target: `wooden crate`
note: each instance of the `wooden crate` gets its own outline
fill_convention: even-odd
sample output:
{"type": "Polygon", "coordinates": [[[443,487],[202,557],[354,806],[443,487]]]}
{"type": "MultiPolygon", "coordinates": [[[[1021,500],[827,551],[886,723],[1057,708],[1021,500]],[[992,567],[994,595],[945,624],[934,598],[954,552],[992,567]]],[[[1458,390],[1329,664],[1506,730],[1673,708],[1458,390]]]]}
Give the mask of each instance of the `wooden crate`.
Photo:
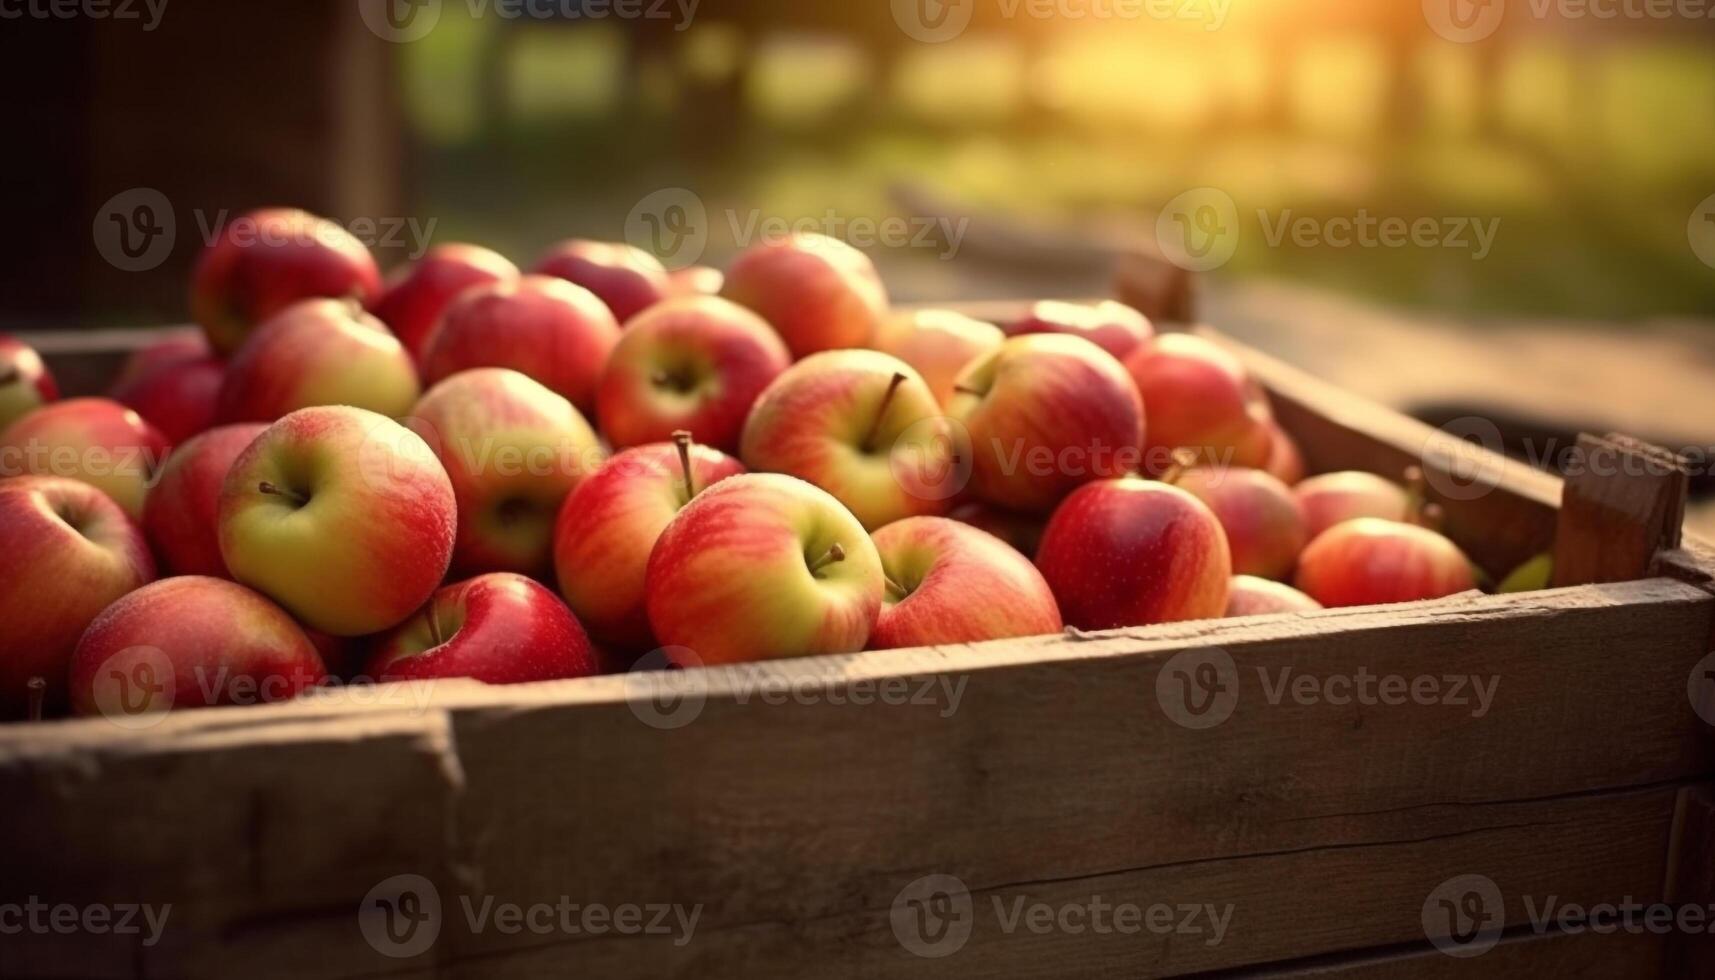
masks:
{"type": "Polygon", "coordinates": [[[1672,460],[1621,439],[1587,439],[1585,451],[1617,461],[1561,482],[1354,399],[1237,345],[1316,469],[1363,468],[1390,474],[1421,461],[1453,534],[1492,575],[1552,548],[1567,588],[1512,596],[1469,595],[1441,601],[498,688],[457,681],[378,704],[328,700],[182,713],[138,731],[91,719],[0,729],[0,903],[172,903],[161,938],[46,933],[0,934],[0,977],[1159,977],[1709,977],[1709,942],[1683,932],[1600,934],[1532,923],[1533,905],[1715,901],[1712,720],[1715,688],[1700,666],[1715,646],[1715,551],[1677,540],[1685,477],[1672,460]],[[699,910],[694,931],[506,931],[470,913],[565,902],[653,919],[656,906],[699,910]],[[1441,695],[1394,705],[1279,694],[1281,672],[1338,684],[1383,677],[1441,685],[1441,695]],[[1096,902],[1139,909],[1098,932],[1086,912],[1096,902]],[[1479,916],[1454,920],[1443,900],[1479,916]]]}

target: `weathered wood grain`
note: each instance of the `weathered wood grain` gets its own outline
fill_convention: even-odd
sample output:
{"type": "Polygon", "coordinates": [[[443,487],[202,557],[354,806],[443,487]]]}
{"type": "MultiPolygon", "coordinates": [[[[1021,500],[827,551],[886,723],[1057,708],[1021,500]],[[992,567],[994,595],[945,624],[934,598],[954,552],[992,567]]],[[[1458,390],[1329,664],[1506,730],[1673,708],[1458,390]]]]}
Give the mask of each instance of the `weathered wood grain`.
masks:
{"type": "Polygon", "coordinates": [[[1688,491],[1689,474],[1685,461],[1671,453],[1626,437],[1583,434],[1578,439],[1559,514],[1555,553],[1554,584],[1562,586],[1633,580],[1653,573],[1658,553],[1679,547],[1688,491]]]}

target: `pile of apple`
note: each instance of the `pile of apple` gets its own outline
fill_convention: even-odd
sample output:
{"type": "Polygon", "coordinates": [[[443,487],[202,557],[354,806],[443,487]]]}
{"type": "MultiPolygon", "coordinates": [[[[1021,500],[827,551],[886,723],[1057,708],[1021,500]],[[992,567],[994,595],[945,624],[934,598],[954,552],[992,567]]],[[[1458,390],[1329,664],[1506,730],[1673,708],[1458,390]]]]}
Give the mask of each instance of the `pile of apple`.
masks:
{"type": "Polygon", "coordinates": [[[298,210],[256,211],[204,250],[191,289],[199,326],[137,352],[107,398],[61,399],[35,351],[0,338],[0,713],[113,712],[287,698],[330,680],[465,677],[503,684],[625,670],[652,649],[682,667],[1439,597],[1473,588],[1473,569],[1411,488],[1358,471],[1303,478],[1304,460],[1239,360],[1198,335],[1162,334],[1130,307],[1042,302],[1005,328],[946,311],[893,313],[869,259],[843,243],[812,234],[752,247],[727,269],[668,272],[652,256],[625,245],[566,241],[524,275],[503,256],[473,245],[443,245],[384,282],[368,250],[336,225],[298,210]]]}

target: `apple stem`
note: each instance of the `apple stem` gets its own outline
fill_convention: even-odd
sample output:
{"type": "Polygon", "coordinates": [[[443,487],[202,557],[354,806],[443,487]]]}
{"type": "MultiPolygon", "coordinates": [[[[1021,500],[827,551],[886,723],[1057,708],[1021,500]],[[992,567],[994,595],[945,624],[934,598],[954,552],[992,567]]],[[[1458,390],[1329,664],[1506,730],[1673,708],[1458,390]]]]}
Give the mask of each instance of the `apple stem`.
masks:
{"type": "Polygon", "coordinates": [[[0,387],[9,386],[20,379],[21,373],[16,366],[8,366],[0,371],[0,387]]]}
{"type": "Polygon", "coordinates": [[[1445,516],[1445,511],[1440,505],[1431,503],[1425,505],[1408,515],[1407,522],[1433,531],[1440,532],[1444,526],[1445,516]]]}
{"type": "Polygon", "coordinates": [[[841,544],[835,542],[824,555],[809,566],[809,570],[813,575],[829,564],[845,560],[846,554],[841,544]]]}
{"type": "Polygon", "coordinates": [[[1427,483],[1423,469],[1418,465],[1411,465],[1406,468],[1403,475],[1407,498],[1405,519],[1407,523],[1423,525],[1426,510],[1430,506],[1427,501],[1427,483]]]}
{"type": "Polygon", "coordinates": [[[677,430],[672,435],[672,439],[677,448],[683,474],[684,484],[687,501],[695,497],[697,492],[694,479],[691,457],[692,435],[688,430],[677,430]]]}
{"type": "Polygon", "coordinates": [[[307,498],[263,480],[258,487],[259,491],[264,494],[284,497],[299,506],[304,506],[308,502],[307,498]]]}
{"type": "Polygon", "coordinates": [[[955,385],[953,391],[958,394],[963,394],[981,397],[982,392],[962,385],[955,385]]]}
{"type": "Polygon", "coordinates": [[[888,408],[898,389],[908,378],[905,374],[897,372],[893,375],[877,409],[871,424],[859,447],[862,452],[872,452],[875,440],[879,433],[888,408]]]}
{"type": "Polygon", "coordinates": [[[38,722],[43,720],[47,683],[44,677],[38,676],[32,676],[27,682],[26,686],[28,691],[28,720],[38,722]]]}
{"type": "Polygon", "coordinates": [[[441,625],[439,624],[434,602],[432,600],[426,605],[425,613],[431,636],[436,647],[443,645],[446,641],[441,625]]]}
{"type": "Polygon", "coordinates": [[[896,602],[901,601],[909,595],[909,590],[906,589],[892,578],[884,573],[884,582],[889,595],[897,597],[892,600],[896,602]]]}
{"type": "Polygon", "coordinates": [[[1197,461],[1197,454],[1189,448],[1180,448],[1173,451],[1171,455],[1171,463],[1161,476],[1159,481],[1168,484],[1176,484],[1186,470],[1194,466],[1197,461]]]}

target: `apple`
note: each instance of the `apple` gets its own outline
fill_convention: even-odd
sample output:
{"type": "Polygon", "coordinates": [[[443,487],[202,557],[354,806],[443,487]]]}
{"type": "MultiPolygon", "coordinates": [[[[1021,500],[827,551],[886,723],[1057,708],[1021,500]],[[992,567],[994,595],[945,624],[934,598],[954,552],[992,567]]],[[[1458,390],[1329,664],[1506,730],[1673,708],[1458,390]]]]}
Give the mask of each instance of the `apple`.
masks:
{"type": "Polygon", "coordinates": [[[1281,582],[1247,575],[1235,575],[1230,584],[1228,603],[1224,618],[1319,610],[1325,607],[1300,591],[1281,582]]]}
{"type": "Polygon", "coordinates": [[[218,396],[225,374],[223,363],[212,355],[196,358],[175,360],[147,370],[112,390],[113,399],[135,410],[166,437],[170,443],[176,445],[207,429],[214,423],[218,396]]]}
{"type": "Polygon", "coordinates": [[[1457,545],[1436,531],[1414,524],[1372,517],[1360,517],[1338,524],[1314,538],[1301,556],[1294,584],[1298,589],[1328,608],[1404,602],[1444,597],[1477,588],[1470,561],[1457,545]]]}
{"type": "Polygon", "coordinates": [[[523,374],[505,368],[480,368],[456,374],[434,386],[411,411],[421,433],[450,477],[457,503],[458,529],[452,567],[461,575],[504,570],[546,577],[551,568],[555,520],[568,493],[601,465],[607,455],[594,431],[569,401],[523,374]]]}
{"type": "Polygon", "coordinates": [[[1015,511],[1045,514],[1081,484],[1126,474],[1141,465],[1145,425],[1144,407],[1136,387],[1120,363],[1102,349],[1082,338],[1056,334],[1036,334],[1011,338],[994,351],[970,365],[961,376],[947,413],[967,428],[972,455],[971,491],[984,502],[1015,511]]]}
{"type": "Polygon", "coordinates": [[[1033,558],[1039,546],[1047,520],[1039,515],[1022,514],[1005,510],[979,501],[968,501],[954,507],[947,517],[982,530],[1002,540],[1027,557],[1033,558]]]}
{"type": "Polygon", "coordinates": [[[869,644],[872,649],[889,649],[1059,633],[1064,629],[1056,601],[1040,572],[1022,554],[999,539],[970,525],[939,517],[913,517],[885,526],[872,535],[886,577],[884,602],[869,644]]]}
{"type": "Polygon", "coordinates": [[[391,277],[370,311],[398,337],[414,359],[419,357],[427,337],[447,309],[460,294],[473,286],[512,281],[520,275],[513,263],[495,251],[472,244],[450,243],[434,247],[415,263],[399,270],[391,277]]]}
{"type": "Polygon", "coordinates": [[[1262,470],[1238,468],[1192,467],[1170,481],[1201,499],[1219,518],[1229,544],[1234,574],[1281,580],[1289,577],[1301,551],[1309,540],[1304,517],[1290,488],[1262,470]]]}
{"type": "Polygon", "coordinates": [[[204,332],[196,326],[166,330],[154,340],[135,350],[127,357],[113,383],[113,390],[117,390],[149,373],[182,362],[203,360],[215,355],[204,332]]]}
{"type": "Polygon", "coordinates": [[[956,470],[954,434],[929,389],[915,370],[896,358],[869,350],[840,350],[811,355],[782,373],[758,398],[743,428],[740,457],[751,471],[783,473],[799,477],[833,494],[868,528],[876,528],[910,516],[943,513],[960,487],[947,485],[956,470]]]}
{"type": "Polygon", "coordinates": [[[1412,505],[1406,490],[1399,485],[1374,474],[1361,471],[1341,471],[1304,479],[1293,490],[1305,518],[1306,530],[1312,540],[1339,523],[1359,517],[1372,517],[1398,521],[1405,520],[1412,505]]]}
{"type": "Polygon", "coordinates": [[[377,640],[363,674],[380,681],[468,678],[490,684],[511,684],[592,676],[599,673],[597,656],[584,629],[557,595],[532,579],[513,573],[495,571],[440,588],[423,609],[377,640]]]}
{"type": "Polygon", "coordinates": [[[673,296],[718,295],[724,286],[725,274],[718,269],[708,266],[694,265],[670,271],[668,275],[668,284],[669,294],[673,296]]]}
{"type": "Polygon", "coordinates": [[[219,395],[217,415],[223,425],[241,422],[271,422],[298,409],[327,405],[349,405],[392,417],[404,416],[422,393],[413,360],[399,340],[380,321],[349,301],[318,299],[292,305],[257,328],[230,361],[219,395]]]}
{"type": "Polygon", "coordinates": [[[378,294],[381,282],[378,266],[363,243],[333,222],[296,209],[272,208],[249,212],[222,226],[214,239],[203,250],[193,274],[191,301],[192,316],[204,329],[215,352],[225,355],[237,351],[252,329],[299,300],[322,297],[351,298],[367,305],[378,294]]]}
{"type": "Polygon", "coordinates": [[[745,420],[759,394],[791,364],[791,355],[777,334],[757,314],[717,296],[698,296],[665,300],[630,320],[607,362],[598,393],[598,413],[604,433],[617,449],[669,440],[675,431],[688,430],[698,442],[729,452],[736,452],[745,420]]]}
{"type": "Polygon", "coordinates": [[[881,325],[875,339],[874,348],[899,358],[917,370],[924,378],[939,404],[945,406],[951,403],[959,374],[977,358],[998,348],[1006,335],[994,325],[949,310],[922,310],[900,313],[889,317],[881,325]]]}
{"type": "Polygon", "coordinates": [[[449,476],[422,438],[392,420],[360,408],[333,406],[298,410],[272,425],[238,456],[223,484],[218,513],[220,550],[233,577],[278,601],[310,628],[337,636],[357,636],[392,628],[421,606],[440,584],[450,564],[457,528],[456,498],[449,476]]]}
{"type": "Polygon", "coordinates": [[[859,521],[831,494],[795,478],[777,474],[744,474],[729,478],[701,492],[666,526],[650,557],[646,580],[648,619],[670,662],[683,667],[860,651],[865,647],[877,620],[883,599],[884,577],[878,552],[859,521]]]}
{"type": "Polygon", "coordinates": [[[199,575],[159,580],[121,598],[96,617],[78,643],[71,662],[70,681],[73,708],[78,715],[102,715],[119,722],[146,712],[288,700],[325,682],[327,674],[321,658],[301,628],[283,610],[254,591],[227,580],[199,575]]]}
{"type": "Polygon", "coordinates": [[[58,389],[54,379],[35,350],[12,337],[0,334],[0,430],[59,397],[58,389]]]}
{"type": "Polygon", "coordinates": [[[110,495],[134,521],[140,518],[145,497],[159,467],[164,463],[170,446],[164,436],[135,411],[109,399],[79,398],[49,404],[22,418],[0,433],[0,478],[24,475],[62,476],[84,481],[110,495]]]}
{"type": "Polygon", "coordinates": [[[597,640],[622,655],[643,653],[656,646],[646,612],[646,575],[650,555],[663,530],[695,494],[746,470],[739,461],[710,447],[694,446],[686,433],[674,443],[642,446],[621,452],[571,492],[561,509],[555,531],[554,556],[559,589],[575,614],[597,640]]]}
{"type": "Polygon", "coordinates": [[[655,256],[632,245],[573,239],[558,243],[540,258],[532,270],[533,274],[558,277],[589,290],[605,303],[617,321],[623,325],[637,314],[672,294],[672,286],[667,270],[655,256]]]}
{"type": "Polygon", "coordinates": [[[1008,325],[1005,331],[1008,336],[1015,336],[1042,333],[1059,333],[1084,337],[1122,361],[1140,348],[1148,345],[1154,337],[1154,326],[1142,313],[1120,302],[1109,300],[1093,305],[1050,300],[1035,303],[1025,315],[1008,325]]]}
{"type": "Polygon", "coordinates": [[[1191,493],[1171,484],[1135,478],[1094,482],[1075,490],[1051,516],[1035,561],[1054,594],[1067,625],[1092,630],[1221,617],[1227,605],[1232,568],[1226,535],[1214,513],[1191,493]]]}
{"type": "Polygon", "coordinates": [[[1241,362],[1224,348],[1198,335],[1176,333],[1164,334],[1133,352],[1125,363],[1143,398],[1149,419],[1148,444],[1150,459],[1179,448],[1192,449],[1204,462],[1224,466],[1266,467],[1273,447],[1272,416],[1266,398],[1241,362]]]}
{"type": "Polygon", "coordinates": [[[1271,449],[1264,469],[1288,486],[1295,486],[1305,478],[1306,466],[1302,452],[1296,440],[1276,422],[1271,422],[1271,449]]]}
{"type": "Polygon", "coordinates": [[[85,483],[59,477],[24,477],[0,481],[0,580],[6,584],[0,593],[0,714],[16,714],[28,701],[31,678],[43,678],[50,705],[64,701],[70,656],[86,627],[112,602],[153,580],[156,570],[142,533],[113,500],[85,483]]]}
{"type": "Polygon", "coordinates": [[[204,432],[179,445],[169,457],[145,503],[141,525],[165,569],[173,574],[230,577],[218,543],[218,505],[225,478],[236,458],[268,427],[264,424],[253,423],[220,427],[204,432]]]}
{"type": "Polygon", "coordinates": [[[796,358],[827,350],[865,347],[870,343],[888,307],[887,293],[869,257],[846,243],[820,234],[794,234],[781,239],[768,239],[742,252],[727,271],[722,295],[757,312],[778,331],[796,358]]]}
{"type": "Polygon", "coordinates": [[[530,274],[516,281],[476,287],[461,294],[431,333],[421,356],[425,383],[433,385],[455,373],[477,367],[505,367],[523,372],[571,401],[587,418],[593,415],[597,387],[610,354],[620,339],[620,328],[608,308],[591,291],[558,278],[530,274]]]}

